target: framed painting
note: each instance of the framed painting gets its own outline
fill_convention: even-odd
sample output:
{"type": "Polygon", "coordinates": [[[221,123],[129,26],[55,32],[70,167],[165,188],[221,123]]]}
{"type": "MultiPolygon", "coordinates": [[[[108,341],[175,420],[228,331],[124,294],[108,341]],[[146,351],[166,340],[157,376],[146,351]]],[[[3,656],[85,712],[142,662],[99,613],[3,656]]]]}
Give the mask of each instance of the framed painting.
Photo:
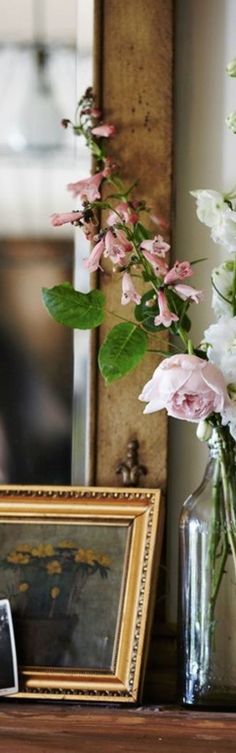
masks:
{"type": "Polygon", "coordinates": [[[13,697],[44,698],[66,700],[88,700],[136,702],[140,698],[155,587],[160,551],[163,523],[163,505],[158,490],[61,487],[3,487],[0,494],[0,598],[8,598],[12,613],[19,670],[19,693],[13,697]]]}

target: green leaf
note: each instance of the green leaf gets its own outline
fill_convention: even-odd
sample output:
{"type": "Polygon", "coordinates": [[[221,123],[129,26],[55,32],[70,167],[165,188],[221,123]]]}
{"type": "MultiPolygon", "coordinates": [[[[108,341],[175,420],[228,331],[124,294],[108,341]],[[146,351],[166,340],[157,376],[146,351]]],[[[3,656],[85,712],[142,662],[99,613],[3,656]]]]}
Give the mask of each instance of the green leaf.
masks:
{"type": "Polygon", "coordinates": [[[173,322],[171,326],[171,330],[174,334],[178,333],[178,328],[180,324],[186,332],[189,332],[191,328],[191,321],[186,313],[189,308],[190,303],[181,299],[173,289],[169,288],[165,290],[166,296],[171,310],[177,314],[179,318],[179,322],[173,322]]]}
{"type": "Polygon", "coordinates": [[[144,240],[148,239],[151,237],[151,233],[149,231],[141,222],[137,222],[134,229],[134,241],[138,243],[139,244],[144,240]]]}
{"type": "Polygon", "coordinates": [[[59,323],[71,328],[88,329],[99,326],[104,321],[104,312],[105,296],[101,291],[93,290],[86,294],[76,291],[68,281],[52,288],[43,288],[42,294],[44,303],[51,316],[59,323]]]}
{"type": "Polygon", "coordinates": [[[122,377],[138,365],[146,352],[148,343],[146,334],[132,323],[126,322],[117,325],[110,331],[106,339],[100,348],[98,361],[100,370],[103,376],[108,384],[122,377]]]}
{"type": "Polygon", "coordinates": [[[159,314],[159,309],[156,296],[153,299],[154,294],[154,290],[152,289],[145,293],[142,297],[140,304],[136,306],[134,311],[136,320],[143,323],[142,324],[144,328],[147,332],[157,332],[165,329],[164,325],[155,326],[154,321],[155,317],[159,314]],[[148,305],[149,301],[152,301],[153,305],[149,307],[148,305]]]}

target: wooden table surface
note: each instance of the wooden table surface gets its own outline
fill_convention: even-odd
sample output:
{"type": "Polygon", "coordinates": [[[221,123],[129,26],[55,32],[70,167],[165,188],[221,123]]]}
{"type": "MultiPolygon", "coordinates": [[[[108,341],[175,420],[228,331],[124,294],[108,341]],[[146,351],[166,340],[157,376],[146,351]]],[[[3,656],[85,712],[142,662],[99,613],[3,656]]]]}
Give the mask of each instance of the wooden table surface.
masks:
{"type": "Polygon", "coordinates": [[[160,707],[122,708],[52,704],[10,702],[5,700],[0,703],[0,753],[158,753],[227,753],[236,751],[236,713],[208,713],[166,709],[160,707]]]}

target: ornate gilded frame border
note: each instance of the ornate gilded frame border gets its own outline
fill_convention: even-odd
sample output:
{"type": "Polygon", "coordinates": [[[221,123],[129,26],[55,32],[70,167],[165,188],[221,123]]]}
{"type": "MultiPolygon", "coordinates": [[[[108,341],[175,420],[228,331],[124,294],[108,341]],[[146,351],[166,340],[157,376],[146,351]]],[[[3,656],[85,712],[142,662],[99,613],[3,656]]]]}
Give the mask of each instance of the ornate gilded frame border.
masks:
{"type": "Polygon", "coordinates": [[[120,702],[136,702],[140,699],[148,642],[163,529],[163,504],[159,490],[141,489],[132,489],[80,487],[32,487],[2,486],[0,496],[0,523],[55,522],[68,524],[74,520],[87,525],[96,523],[114,525],[124,524],[130,526],[129,550],[124,563],[122,601],[119,606],[119,622],[114,671],[105,672],[98,670],[87,671],[78,667],[66,669],[51,667],[20,667],[20,692],[11,698],[32,698],[36,699],[120,702]]]}

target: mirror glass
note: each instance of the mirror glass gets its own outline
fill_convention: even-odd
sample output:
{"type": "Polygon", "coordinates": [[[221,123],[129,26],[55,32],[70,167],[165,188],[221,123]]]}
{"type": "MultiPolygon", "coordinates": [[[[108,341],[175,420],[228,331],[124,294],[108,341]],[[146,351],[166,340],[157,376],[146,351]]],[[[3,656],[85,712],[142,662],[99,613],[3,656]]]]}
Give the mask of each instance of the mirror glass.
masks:
{"type": "Polygon", "coordinates": [[[50,223],[51,213],[69,211],[75,207],[66,189],[67,184],[86,176],[90,171],[90,155],[71,132],[62,128],[60,122],[64,117],[74,120],[76,102],[92,80],[92,36],[93,0],[20,0],[0,0],[0,89],[1,95],[0,162],[2,190],[0,196],[0,449],[0,482],[7,484],[85,484],[85,464],[88,346],[88,334],[70,331],[51,320],[42,303],[41,290],[66,280],[79,283],[80,290],[86,291],[88,284],[87,274],[83,269],[83,258],[87,252],[85,239],[80,233],[69,224],[55,229],[50,223]]]}

